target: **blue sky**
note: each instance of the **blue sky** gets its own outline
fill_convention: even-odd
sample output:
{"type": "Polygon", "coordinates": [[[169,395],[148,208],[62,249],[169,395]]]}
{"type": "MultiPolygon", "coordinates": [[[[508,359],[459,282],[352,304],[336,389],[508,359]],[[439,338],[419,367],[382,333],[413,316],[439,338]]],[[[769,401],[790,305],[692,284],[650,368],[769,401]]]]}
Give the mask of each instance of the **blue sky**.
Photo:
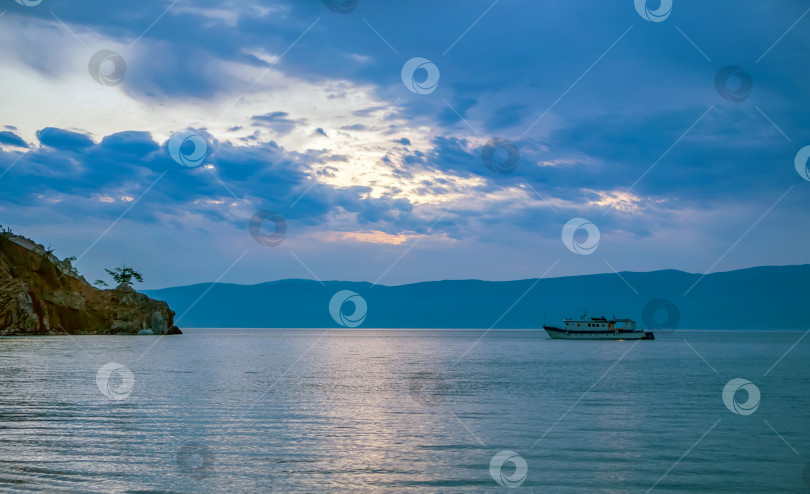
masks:
{"type": "MultiPolygon", "coordinates": [[[[668,14],[648,21],[632,1],[574,3],[561,1],[375,2],[366,0],[325,2],[157,1],[130,2],[6,0],[0,9],[2,128],[0,132],[0,223],[53,247],[59,256],[80,256],[78,267],[90,280],[103,276],[103,268],[126,262],[144,273],[147,288],[211,281],[253,283],[284,278],[361,280],[391,284],[450,278],[510,279],[630,270],[679,269],[694,272],[810,262],[808,217],[810,185],[794,168],[794,156],[810,142],[810,2],[674,2],[668,14]],[[587,256],[569,250],[561,238],[565,223],[583,217],[599,228],[599,246],[587,256]],[[507,143],[520,155],[510,174],[486,167],[481,153],[490,142],[507,143]],[[264,221],[266,243],[250,236],[250,220],[260,211],[274,211],[287,227],[283,239],[264,221]],[[182,166],[182,159],[194,155],[188,136],[204,146],[198,166],[182,166]],[[412,78],[403,78],[403,66],[416,56],[426,60],[412,78]],[[726,66],[737,66],[729,79],[716,88],[716,75],[726,66]],[[419,91],[431,70],[439,83],[419,91]],[[169,140],[174,135],[179,147],[171,154],[169,140]],[[751,91],[739,85],[750,77],[751,91]]],[[[664,12],[668,4],[650,0],[647,10],[664,12]]],[[[507,147],[496,146],[495,162],[506,160],[507,147]]]]}

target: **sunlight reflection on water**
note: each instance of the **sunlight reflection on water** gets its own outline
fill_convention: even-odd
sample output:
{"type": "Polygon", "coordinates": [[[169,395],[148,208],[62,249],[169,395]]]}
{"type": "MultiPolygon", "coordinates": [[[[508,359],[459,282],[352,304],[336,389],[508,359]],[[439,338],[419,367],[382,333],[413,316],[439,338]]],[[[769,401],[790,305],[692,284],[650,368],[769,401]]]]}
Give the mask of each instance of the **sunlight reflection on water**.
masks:
{"type": "Polygon", "coordinates": [[[0,490],[143,491],[195,492],[296,491],[494,492],[503,489],[490,474],[490,461],[500,450],[514,451],[527,461],[528,472],[522,488],[558,492],[644,492],[656,483],[655,492],[800,492],[810,439],[806,418],[810,403],[806,389],[810,352],[807,342],[798,345],[767,376],[763,375],[802,333],[794,332],[679,332],[639,344],[617,362],[633,343],[549,340],[542,331],[492,331],[461,360],[483,331],[379,330],[238,330],[208,329],[162,339],[144,356],[155,337],[0,338],[0,490]],[[721,393],[726,382],[739,377],[752,381],[762,393],[758,411],[748,416],[734,415],[724,406],[721,393]],[[110,361],[125,365],[135,378],[127,397],[119,401],[103,395],[97,385],[97,371],[110,361]],[[720,418],[720,422],[676,466],[672,465],[720,418]]]}

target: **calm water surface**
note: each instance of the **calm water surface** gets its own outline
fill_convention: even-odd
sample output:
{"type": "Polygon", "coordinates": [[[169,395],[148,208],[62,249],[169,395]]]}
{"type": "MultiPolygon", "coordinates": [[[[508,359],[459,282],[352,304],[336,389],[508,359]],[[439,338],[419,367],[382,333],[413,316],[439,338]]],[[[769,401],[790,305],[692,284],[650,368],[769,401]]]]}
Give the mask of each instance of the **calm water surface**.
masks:
{"type": "MultiPolygon", "coordinates": [[[[802,475],[810,457],[810,337],[797,343],[802,332],[677,331],[653,341],[596,342],[551,340],[540,331],[328,330],[206,330],[175,337],[53,337],[0,339],[0,491],[159,492],[360,491],[377,492],[507,492],[490,475],[490,461],[496,453],[509,449],[524,458],[529,471],[518,492],[802,492],[809,492],[802,475]],[[750,380],[762,393],[758,409],[749,415],[734,414],[722,401],[723,386],[735,377],[750,380]],[[98,370],[112,361],[126,367],[105,381],[98,370]]],[[[507,461],[501,474],[513,476],[516,465],[507,461]]],[[[746,391],[739,391],[736,400],[746,402],[746,391]]]]}

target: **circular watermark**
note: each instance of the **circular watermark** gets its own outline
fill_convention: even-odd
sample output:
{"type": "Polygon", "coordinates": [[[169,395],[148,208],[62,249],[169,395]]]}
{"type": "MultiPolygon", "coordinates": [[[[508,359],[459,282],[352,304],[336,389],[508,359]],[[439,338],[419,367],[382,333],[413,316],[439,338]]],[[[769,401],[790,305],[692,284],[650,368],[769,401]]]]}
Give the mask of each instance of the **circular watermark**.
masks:
{"type": "Polygon", "coordinates": [[[249,225],[249,231],[252,238],[261,245],[269,247],[274,247],[280,245],[286,237],[287,227],[287,223],[284,217],[274,211],[268,210],[263,210],[256,213],[251,219],[249,225]],[[274,230],[270,233],[265,233],[264,229],[267,225],[272,225],[274,230]]]}
{"type": "Polygon", "coordinates": [[[517,167],[520,157],[520,152],[513,142],[503,138],[494,138],[485,145],[482,150],[482,158],[485,165],[492,171],[504,175],[511,174],[517,167]],[[497,156],[500,150],[504,151],[507,156],[497,156]]]}
{"type": "Polygon", "coordinates": [[[430,372],[420,372],[412,376],[409,381],[409,393],[414,400],[421,405],[430,406],[435,406],[444,402],[448,387],[446,381],[437,374],[430,372]]]}
{"type": "Polygon", "coordinates": [[[323,0],[323,3],[331,10],[336,13],[343,14],[347,14],[353,12],[356,8],[358,6],[359,0],[323,0]]]}
{"type": "Polygon", "coordinates": [[[810,181],[810,144],[800,149],[797,154],[794,161],[795,167],[800,176],[805,180],[810,181]]]}
{"type": "Polygon", "coordinates": [[[102,366],[98,371],[96,377],[96,383],[99,390],[103,395],[109,399],[118,401],[126,399],[130,395],[134,385],[134,376],[130,369],[122,364],[114,362],[110,362],[102,366]]]}
{"type": "Polygon", "coordinates": [[[572,252],[581,255],[589,255],[595,252],[600,240],[600,233],[598,228],[592,221],[582,218],[574,218],[566,223],[562,230],[562,240],[566,247],[572,252]],[[581,241],[575,238],[578,231],[581,230],[586,233],[586,238],[581,241]]]}
{"type": "Polygon", "coordinates": [[[90,59],[88,65],[88,70],[93,79],[100,84],[107,86],[115,86],[119,85],[123,82],[127,67],[126,63],[123,57],[112,50],[102,49],[93,54],[90,59]]]}
{"type": "Polygon", "coordinates": [[[175,162],[185,167],[193,168],[202,164],[207,154],[207,143],[204,137],[195,131],[191,130],[184,130],[173,134],[170,138],[167,146],[169,154],[175,162]]]}
{"type": "Polygon", "coordinates": [[[512,451],[504,450],[494,455],[490,463],[490,473],[493,479],[500,485],[505,487],[514,488],[518,487],[527,479],[528,467],[526,460],[518,454],[512,451]],[[509,475],[504,471],[504,465],[507,461],[514,465],[515,471],[509,475]]]}
{"type": "Polygon", "coordinates": [[[669,331],[677,329],[680,321],[680,311],[676,305],[670,300],[663,298],[653,298],[646,303],[642,312],[642,317],[647,329],[669,331]]]}
{"type": "Polygon", "coordinates": [[[751,92],[753,85],[753,80],[750,74],[742,68],[734,65],[730,65],[724,67],[717,72],[715,79],[715,87],[718,93],[724,98],[733,102],[741,102],[748,98],[751,92]]]}
{"type": "Polygon", "coordinates": [[[213,454],[208,446],[205,444],[194,442],[184,444],[178,453],[176,459],[179,470],[185,475],[195,479],[203,479],[211,475],[214,463],[214,458],[213,454]]]}
{"type": "Polygon", "coordinates": [[[722,398],[725,405],[730,411],[736,414],[745,416],[755,413],[760,403],[760,392],[758,387],[748,380],[741,378],[735,378],[728,382],[725,386],[722,393],[722,398]],[[735,399],[736,393],[741,390],[747,392],[747,397],[745,401],[741,403],[735,399]]]}
{"type": "MultiPolygon", "coordinates": [[[[635,8],[639,15],[646,20],[652,22],[662,22],[668,18],[671,12],[673,1],[671,0],[660,0],[658,8],[654,9],[649,9],[650,0],[634,0],[635,8]]],[[[656,3],[655,0],[651,3],[656,3]]]]}
{"type": "Polygon", "coordinates": [[[38,5],[41,4],[43,0],[14,0],[19,4],[28,7],[33,7],[38,5]]]}
{"type": "Polygon", "coordinates": [[[367,304],[364,298],[355,292],[348,290],[341,290],[333,295],[329,303],[329,312],[334,321],[342,326],[352,328],[360,326],[365,320],[367,312],[367,304]],[[343,311],[343,306],[347,303],[352,303],[354,307],[353,313],[347,315],[343,311]]]}
{"type": "Polygon", "coordinates": [[[439,70],[436,64],[422,57],[414,57],[409,60],[402,66],[401,77],[404,84],[411,92],[418,94],[430,94],[437,88],[440,76],[439,70]],[[425,72],[424,80],[417,81],[417,72],[425,72]]]}

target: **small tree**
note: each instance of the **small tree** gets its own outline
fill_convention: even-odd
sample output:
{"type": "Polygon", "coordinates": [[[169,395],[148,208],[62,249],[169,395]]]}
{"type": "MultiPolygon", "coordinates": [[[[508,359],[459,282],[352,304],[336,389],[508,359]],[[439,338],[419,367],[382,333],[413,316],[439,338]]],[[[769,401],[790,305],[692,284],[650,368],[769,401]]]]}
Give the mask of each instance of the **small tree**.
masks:
{"type": "Polygon", "coordinates": [[[108,283],[101,279],[96,279],[93,284],[99,287],[107,287],[109,286],[108,283]]]}
{"type": "Polygon", "coordinates": [[[129,267],[128,268],[125,264],[120,267],[113,269],[115,270],[105,269],[105,270],[113,279],[116,283],[121,284],[131,285],[133,280],[137,282],[143,282],[143,278],[140,273],[129,267]]]}

